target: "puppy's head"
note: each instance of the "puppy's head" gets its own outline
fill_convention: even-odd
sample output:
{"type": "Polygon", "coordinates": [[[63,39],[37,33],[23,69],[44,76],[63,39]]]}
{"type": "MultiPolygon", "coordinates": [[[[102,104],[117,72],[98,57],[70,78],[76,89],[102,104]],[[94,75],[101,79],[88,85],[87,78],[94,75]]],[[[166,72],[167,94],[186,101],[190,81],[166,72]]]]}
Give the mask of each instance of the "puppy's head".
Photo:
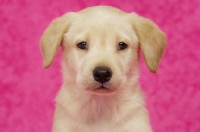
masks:
{"type": "Polygon", "coordinates": [[[44,33],[41,39],[41,47],[44,59],[44,67],[46,68],[50,66],[55,56],[59,46],[62,45],[63,51],[63,67],[64,79],[76,85],[78,89],[85,90],[93,93],[104,94],[113,93],[118,89],[126,88],[129,83],[137,81],[138,63],[139,56],[138,51],[141,47],[146,64],[150,71],[156,72],[161,58],[165,48],[166,42],[164,33],[150,20],[143,18],[133,13],[129,14],[110,7],[103,7],[92,7],[76,13],[69,13],[53,21],[44,33]]]}

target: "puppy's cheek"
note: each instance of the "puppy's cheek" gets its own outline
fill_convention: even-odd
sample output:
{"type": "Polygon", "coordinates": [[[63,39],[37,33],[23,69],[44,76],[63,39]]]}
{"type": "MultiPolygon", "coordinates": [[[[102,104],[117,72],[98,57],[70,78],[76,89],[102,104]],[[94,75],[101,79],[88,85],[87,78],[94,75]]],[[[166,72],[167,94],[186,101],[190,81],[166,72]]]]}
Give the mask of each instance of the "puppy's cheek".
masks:
{"type": "Polygon", "coordinates": [[[89,75],[85,76],[81,75],[83,74],[77,74],[76,81],[77,89],[81,90],[85,90],[94,86],[95,84],[94,85],[94,81],[89,75]]]}
{"type": "Polygon", "coordinates": [[[126,87],[127,83],[127,78],[128,77],[124,76],[120,78],[120,81],[119,88],[122,89],[125,87],[126,87]]]}
{"type": "Polygon", "coordinates": [[[125,73],[125,69],[122,64],[121,67],[118,67],[114,69],[113,84],[119,89],[120,89],[126,86],[127,82],[127,77],[125,73]]]}
{"type": "Polygon", "coordinates": [[[62,69],[63,79],[70,82],[74,83],[75,81],[76,76],[76,72],[74,68],[70,67],[67,62],[68,61],[63,60],[62,65],[62,69]]]}
{"type": "Polygon", "coordinates": [[[76,80],[76,84],[78,89],[83,89],[84,87],[84,83],[83,82],[80,74],[77,74],[76,80]]]}

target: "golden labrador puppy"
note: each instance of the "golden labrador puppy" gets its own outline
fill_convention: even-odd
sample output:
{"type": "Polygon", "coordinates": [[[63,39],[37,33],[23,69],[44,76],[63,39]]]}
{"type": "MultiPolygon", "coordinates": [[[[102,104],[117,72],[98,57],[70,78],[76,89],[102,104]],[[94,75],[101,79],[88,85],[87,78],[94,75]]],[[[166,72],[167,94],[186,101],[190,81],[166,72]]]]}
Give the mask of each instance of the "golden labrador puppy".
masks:
{"type": "Polygon", "coordinates": [[[134,13],[126,13],[112,7],[102,6],[98,6],[96,7],[91,7],[75,13],[68,13],[54,20],[45,31],[41,39],[41,47],[44,59],[44,67],[46,68],[50,66],[60,45],[62,46],[63,53],[62,55],[63,59],[62,63],[64,82],[56,98],[56,105],[55,118],[53,128],[53,132],[152,132],[149,122],[148,113],[145,107],[144,98],[138,83],[138,71],[139,49],[141,48],[146,64],[150,71],[156,72],[166,45],[166,39],[164,34],[153,22],[134,13]]]}

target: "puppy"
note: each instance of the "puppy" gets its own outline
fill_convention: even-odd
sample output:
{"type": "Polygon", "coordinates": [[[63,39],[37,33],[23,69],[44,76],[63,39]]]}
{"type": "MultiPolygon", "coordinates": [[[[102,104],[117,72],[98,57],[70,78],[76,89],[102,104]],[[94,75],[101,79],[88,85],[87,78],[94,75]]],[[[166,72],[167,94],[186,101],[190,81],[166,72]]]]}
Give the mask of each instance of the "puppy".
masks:
{"type": "Polygon", "coordinates": [[[44,59],[44,67],[48,68],[52,62],[60,45],[62,48],[62,65],[64,82],[56,98],[56,108],[53,127],[53,132],[152,132],[150,125],[147,111],[145,107],[144,98],[138,83],[138,76],[139,50],[141,49],[147,66],[151,72],[156,72],[163,53],[166,46],[166,39],[164,34],[151,20],[141,17],[134,13],[126,13],[112,7],[104,6],[98,6],[96,7],[91,7],[75,13],[68,13],[54,20],[45,31],[41,39],[41,48],[44,59]]]}

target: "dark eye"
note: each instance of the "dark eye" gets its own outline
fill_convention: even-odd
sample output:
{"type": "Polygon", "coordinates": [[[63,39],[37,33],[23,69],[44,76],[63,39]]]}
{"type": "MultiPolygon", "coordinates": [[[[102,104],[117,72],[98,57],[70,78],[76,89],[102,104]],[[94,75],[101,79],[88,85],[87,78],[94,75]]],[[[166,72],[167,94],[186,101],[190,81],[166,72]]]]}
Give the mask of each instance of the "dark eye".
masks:
{"type": "Polygon", "coordinates": [[[84,49],[84,50],[88,48],[87,42],[83,41],[77,44],[77,46],[78,48],[83,49],[84,49]]]}
{"type": "Polygon", "coordinates": [[[121,41],[118,45],[118,49],[121,50],[123,50],[127,48],[128,46],[126,43],[122,42],[121,41]]]}

